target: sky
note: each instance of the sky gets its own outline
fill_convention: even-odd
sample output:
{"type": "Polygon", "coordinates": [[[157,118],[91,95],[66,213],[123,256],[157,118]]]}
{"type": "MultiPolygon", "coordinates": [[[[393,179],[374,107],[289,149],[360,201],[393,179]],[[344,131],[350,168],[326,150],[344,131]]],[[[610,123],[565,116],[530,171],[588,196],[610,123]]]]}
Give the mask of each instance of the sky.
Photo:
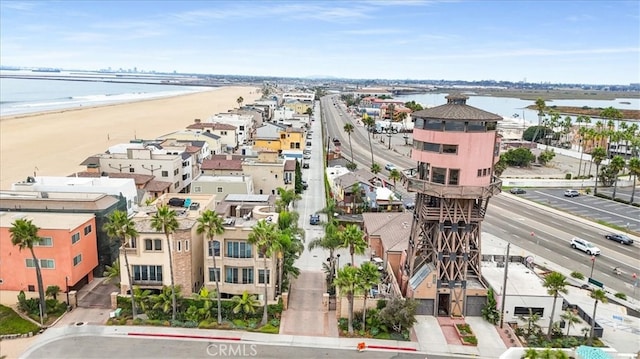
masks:
{"type": "Polygon", "coordinates": [[[640,83],[640,1],[598,0],[574,1],[551,0],[445,1],[414,0],[328,1],[96,1],[22,1],[0,0],[0,64],[4,66],[42,67],[89,70],[121,68],[163,72],[291,77],[329,77],[359,79],[466,80],[524,81],[538,83],[619,84],[640,83]]]}

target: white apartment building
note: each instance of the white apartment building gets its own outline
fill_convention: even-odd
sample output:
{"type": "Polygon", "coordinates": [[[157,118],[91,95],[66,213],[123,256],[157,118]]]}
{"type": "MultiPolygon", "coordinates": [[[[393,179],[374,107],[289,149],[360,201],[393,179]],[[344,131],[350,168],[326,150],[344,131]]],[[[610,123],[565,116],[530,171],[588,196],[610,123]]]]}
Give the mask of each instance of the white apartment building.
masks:
{"type": "Polygon", "coordinates": [[[218,176],[208,175],[201,175],[192,181],[192,193],[199,194],[215,194],[217,198],[224,198],[230,194],[254,194],[253,179],[249,176],[241,175],[243,176],[228,176],[222,175],[218,176]]]}
{"type": "Polygon", "coordinates": [[[217,122],[229,125],[235,126],[237,129],[237,141],[238,145],[248,143],[252,138],[252,133],[254,125],[253,116],[249,115],[245,115],[233,113],[220,113],[212,116],[204,123],[208,122],[210,123],[217,122]]]}
{"type": "Polygon", "coordinates": [[[29,176],[26,180],[12,184],[11,190],[15,191],[32,192],[40,192],[41,198],[48,198],[46,194],[50,192],[73,193],[94,193],[105,194],[117,197],[122,195],[126,200],[128,213],[131,215],[137,210],[138,197],[136,186],[134,180],[129,178],[120,178],[98,177],[94,178],[84,177],[69,177],[39,176],[33,177],[29,176]]]}

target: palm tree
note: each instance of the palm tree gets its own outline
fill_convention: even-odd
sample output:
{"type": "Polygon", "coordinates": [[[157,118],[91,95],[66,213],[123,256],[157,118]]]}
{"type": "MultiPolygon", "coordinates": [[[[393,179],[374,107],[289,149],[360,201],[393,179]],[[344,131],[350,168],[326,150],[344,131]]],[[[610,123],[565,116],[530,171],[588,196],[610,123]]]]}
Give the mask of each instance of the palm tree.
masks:
{"type": "Polygon", "coordinates": [[[287,190],[281,187],[278,187],[277,190],[279,197],[280,197],[276,203],[277,209],[278,212],[283,211],[288,211],[289,207],[289,204],[293,202],[295,205],[295,201],[301,199],[301,195],[295,192],[295,189],[291,189],[287,190]]]}
{"type": "Polygon", "coordinates": [[[343,241],[340,237],[340,233],[336,222],[331,219],[328,223],[324,224],[325,230],[325,234],[323,237],[315,239],[309,242],[308,246],[309,252],[316,248],[321,248],[329,251],[330,281],[332,281],[335,274],[335,251],[342,246],[343,241]]]}
{"type": "Polygon", "coordinates": [[[557,298],[560,293],[564,294],[568,293],[567,287],[568,283],[566,280],[567,278],[562,274],[558,272],[553,272],[545,276],[543,283],[543,287],[547,288],[547,293],[553,296],[553,303],[547,335],[550,339],[553,326],[553,322],[555,311],[557,298]]]}
{"type": "Polygon", "coordinates": [[[355,267],[355,254],[364,254],[367,247],[367,244],[363,237],[363,233],[357,225],[351,224],[346,227],[344,231],[340,232],[340,237],[343,243],[341,247],[348,248],[351,256],[351,265],[355,267]]]}
{"type": "Polygon", "coordinates": [[[346,123],[343,128],[345,132],[348,136],[350,149],[351,155],[351,163],[354,163],[353,146],[352,148],[351,134],[354,130],[354,126],[350,123],[346,123]]]}
{"type": "MultiPolygon", "coordinates": [[[[609,136],[609,145],[611,142],[611,134],[616,131],[612,131],[615,129],[615,120],[619,123],[623,116],[621,111],[617,109],[610,106],[610,107],[603,109],[600,113],[600,117],[607,120],[607,124],[609,136]]],[[[607,154],[609,154],[609,146],[607,146],[607,154]]]]}
{"type": "Polygon", "coordinates": [[[51,285],[53,286],[48,286],[45,291],[46,296],[52,297],[53,299],[57,301],[57,296],[61,291],[60,287],[56,285],[51,285]]]}
{"type": "Polygon", "coordinates": [[[147,306],[149,305],[149,302],[151,294],[151,290],[147,289],[143,290],[138,286],[134,286],[132,287],[133,297],[137,308],[141,308],[140,309],[144,314],[147,310],[147,306]]]}
{"type": "Polygon", "coordinates": [[[365,114],[363,117],[362,121],[365,126],[367,130],[368,138],[370,147],[371,157],[371,161],[372,167],[374,163],[373,148],[372,150],[371,132],[375,126],[375,120],[371,117],[370,117],[365,114]]]}
{"type": "Polygon", "coordinates": [[[634,201],[636,186],[637,176],[640,175],[640,158],[636,157],[634,157],[629,160],[628,164],[628,168],[630,173],[633,177],[633,184],[631,196],[630,201],[630,203],[633,203],[634,201]]]}
{"type": "Polygon", "coordinates": [[[395,168],[390,171],[388,178],[393,181],[394,187],[395,189],[397,180],[401,179],[401,175],[399,171],[395,168]]]}
{"type": "Polygon", "coordinates": [[[571,327],[575,324],[580,322],[580,319],[578,315],[571,310],[566,310],[561,316],[561,317],[567,324],[567,331],[566,336],[569,336],[569,332],[571,327]]]}
{"type": "Polygon", "coordinates": [[[256,247],[263,257],[264,263],[265,278],[264,289],[264,305],[263,316],[261,324],[266,326],[268,318],[268,286],[266,273],[268,272],[267,259],[280,249],[278,240],[280,233],[275,223],[271,223],[261,219],[253,228],[248,237],[248,242],[256,247]]]}
{"type": "Polygon", "coordinates": [[[209,320],[211,318],[212,310],[211,312],[212,307],[213,297],[215,293],[213,291],[209,291],[206,287],[202,287],[198,293],[193,295],[194,299],[204,302],[201,308],[198,308],[198,312],[205,320],[209,320]]]}
{"type": "Polygon", "coordinates": [[[41,324],[43,324],[47,316],[45,293],[40,265],[39,261],[34,251],[33,246],[38,244],[43,240],[38,235],[39,228],[31,222],[33,220],[17,219],[9,230],[13,246],[18,246],[20,252],[25,248],[28,248],[32,256],[32,260],[36,269],[36,273],[40,305],[41,315],[41,324]]]}
{"type": "Polygon", "coordinates": [[[260,305],[259,301],[254,297],[256,296],[251,295],[246,291],[244,291],[241,296],[236,296],[232,297],[232,302],[235,304],[232,312],[238,314],[241,310],[243,313],[243,317],[246,321],[247,314],[253,314],[256,312],[256,308],[260,305]]]}
{"type": "Polygon", "coordinates": [[[371,262],[366,262],[359,268],[358,277],[358,285],[359,289],[363,290],[363,309],[362,328],[364,332],[365,328],[366,325],[367,299],[371,289],[379,283],[380,279],[380,273],[376,265],[371,262]]]}
{"type": "Polygon", "coordinates": [[[120,264],[119,259],[116,259],[111,266],[107,265],[105,266],[105,270],[102,275],[106,278],[104,282],[107,283],[113,283],[117,285],[119,285],[120,281],[120,264]]]}
{"type": "Polygon", "coordinates": [[[619,173],[625,168],[626,164],[625,160],[619,155],[615,155],[617,156],[614,156],[609,165],[609,167],[613,173],[614,175],[614,187],[612,195],[612,199],[615,200],[617,187],[618,177],[619,173]]]}
{"type": "Polygon", "coordinates": [[[592,161],[596,164],[596,171],[595,182],[594,195],[597,195],[598,182],[599,174],[599,169],[602,162],[606,157],[606,150],[602,147],[598,147],[594,148],[591,154],[592,161]]]}
{"type": "MultiPolygon", "coordinates": [[[[212,242],[214,236],[224,233],[224,228],[222,218],[217,213],[207,209],[202,214],[197,220],[198,224],[196,230],[198,234],[204,234],[206,244],[212,242]]],[[[217,302],[217,322],[219,325],[222,321],[221,314],[221,301],[219,283],[220,279],[218,277],[215,248],[212,248],[213,250],[212,256],[214,269],[213,271],[216,288],[217,302]]]]}
{"type": "Polygon", "coordinates": [[[125,263],[129,284],[129,290],[131,298],[132,310],[132,315],[135,320],[136,316],[136,305],[134,300],[133,285],[133,278],[131,274],[131,270],[129,265],[127,251],[127,247],[134,247],[133,243],[138,236],[138,231],[136,230],[134,222],[130,219],[125,211],[116,210],[109,215],[104,226],[104,230],[109,238],[117,239],[120,241],[122,252],[124,253],[125,263]]]}
{"type": "Polygon", "coordinates": [[[352,266],[347,266],[338,270],[337,276],[335,280],[335,284],[339,289],[341,295],[346,295],[348,302],[348,332],[352,335],[354,331],[353,328],[353,308],[354,296],[358,283],[358,269],[352,266]]]}
{"type": "Polygon", "coordinates": [[[381,172],[381,166],[377,163],[373,163],[370,169],[370,170],[373,174],[377,174],[381,172]]]}
{"type": "Polygon", "coordinates": [[[236,99],[238,100],[236,100],[240,108],[241,106],[242,108],[242,102],[243,104],[244,100],[242,96],[241,96],[236,99]]]}
{"type": "Polygon", "coordinates": [[[175,302],[175,298],[180,295],[180,286],[176,286],[175,288],[171,288],[166,286],[164,286],[159,294],[152,296],[152,301],[154,304],[153,309],[159,309],[163,311],[161,312],[167,313],[174,308],[175,302]]]}
{"type": "Polygon", "coordinates": [[[157,211],[153,216],[151,220],[151,225],[153,229],[164,233],[166,238],[167,250],[169,259],[170,279],[172,296],[172,320],[176,320],[176,314],[177,308],[176,301],[174,275],[172,257],[172,249],[170,237],[179,227],[179,225],[176,212],[167,205],[164,205],[159,207],[157,211]]]}
{"type": "Polygon", "coordinates": [[[596,313],[598,302],[607,303],[608,301],[605,290],[600,289],[596,289],[591,292],[590,297],[595,300],[594,304],[594,308],[592,318],[591,329],[590,331],[588,344],[591,346],[593,343],[594,332],[596,321],[596,313]]]}

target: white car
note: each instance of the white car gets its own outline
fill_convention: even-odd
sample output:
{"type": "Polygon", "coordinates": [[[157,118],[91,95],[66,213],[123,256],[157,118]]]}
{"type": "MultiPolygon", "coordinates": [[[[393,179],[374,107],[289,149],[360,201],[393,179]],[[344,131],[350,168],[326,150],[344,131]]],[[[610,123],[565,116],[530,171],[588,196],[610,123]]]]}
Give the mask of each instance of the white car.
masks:
{"type": "Polygon", "coordinates": [[[601,253],[600,249],[590,242],[580,238],[576,237],[574,237],[571,241],[571,247],[575,249],[578,249],[590,255],[595,256],[600,255],[601,253]]]}
{"type": "Polygon", "coordinates": [[[390,163],[389,163],[385,165],[385,169],[389,171],[391,171],[395,169],[396,168],[395,165],[394,165],[390,163]]]}

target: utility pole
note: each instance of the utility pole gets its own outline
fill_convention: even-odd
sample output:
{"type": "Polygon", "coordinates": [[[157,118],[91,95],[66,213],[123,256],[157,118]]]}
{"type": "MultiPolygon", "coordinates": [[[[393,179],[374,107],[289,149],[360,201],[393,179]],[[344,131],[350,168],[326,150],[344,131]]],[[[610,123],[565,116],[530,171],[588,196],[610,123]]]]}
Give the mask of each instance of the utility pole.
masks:
{"type": "Polygon", "coordinates": [[[510,242],[509,244],[508,242],[507,247],[505,262],[505,266],[502,292],[501,305],[500,326],[501,330],[503,328],[504,318],[505,307],[506,297],[506,288],[508,273],[509,254],[510,248],[510,242]]]}

